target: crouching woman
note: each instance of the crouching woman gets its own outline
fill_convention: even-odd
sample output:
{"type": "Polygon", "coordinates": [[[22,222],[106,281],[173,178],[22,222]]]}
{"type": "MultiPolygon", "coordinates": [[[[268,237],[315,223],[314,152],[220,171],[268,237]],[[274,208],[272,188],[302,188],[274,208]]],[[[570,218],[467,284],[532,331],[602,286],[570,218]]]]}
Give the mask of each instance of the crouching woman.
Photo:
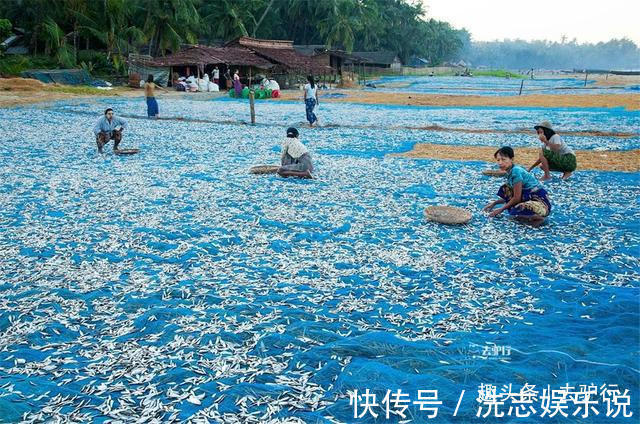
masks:
{"type": "Polygon", "coordinates": [[[546,191],[535,177],[520,166],[513,164],[514,152],[511,147],[505,146],[496,151],[494,156],[501,170],[506,171],[507,183],[501,186],[497,194],[501,198],[490,203],[483,210],[490,212],[489,216],[494,217],[507,210],[510,216],[522,221],[528,222],[534,225],[540,225],[551,212],[551,205],[546,191]],[[493,210],[498,204],[504,204],[497,209],[493,210]]]}
{"type": "Polygon", "coordinates": [[[299,134],[297,128],[287,128],[287,136],[282,143],[281,166],[277,171],[280,176],[287,177],[291,176],[303,178],[312,178],[313,167],[310,154],[308,150],[298,139],[299,134]]]}

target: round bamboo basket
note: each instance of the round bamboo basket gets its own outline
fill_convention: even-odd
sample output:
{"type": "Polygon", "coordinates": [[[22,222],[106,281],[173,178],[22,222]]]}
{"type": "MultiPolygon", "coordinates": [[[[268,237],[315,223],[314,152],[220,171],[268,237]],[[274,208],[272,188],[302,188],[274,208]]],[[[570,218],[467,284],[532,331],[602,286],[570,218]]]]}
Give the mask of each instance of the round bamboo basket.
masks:
{"type": "Polygon", "coordinates": [[[257,166],[254,166],[250,168],[249,173],[254,174],[275,174],[280,167],[275,165],[261,165],[257,166]]]}
{"type": "Polygon", "coordinates": [[[449,225],[467,224],[472,218],[472,213],[465,209],[449,206],[430,206],[425,209],[425,217],[431,221],[449,225]]]}

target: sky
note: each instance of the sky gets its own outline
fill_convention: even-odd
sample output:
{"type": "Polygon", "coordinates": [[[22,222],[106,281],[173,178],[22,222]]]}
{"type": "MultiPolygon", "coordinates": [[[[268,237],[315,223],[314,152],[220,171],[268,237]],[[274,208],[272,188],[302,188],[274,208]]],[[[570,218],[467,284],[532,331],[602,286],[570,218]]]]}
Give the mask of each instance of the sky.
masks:
{"type": "Polygon", "coordinates": [[[576,37],[578,42],[596,42],[625,37],[633,40],[636,44],[640,44],[640,0],[510,0],[420,0],[426,5],[427,17],[446,21],[458,28],[464,27],[471,32],[473,41],[487,41],[518,38],[528,40],[543,39],[559,42],[564,34],[569,41],[576,37]]]}

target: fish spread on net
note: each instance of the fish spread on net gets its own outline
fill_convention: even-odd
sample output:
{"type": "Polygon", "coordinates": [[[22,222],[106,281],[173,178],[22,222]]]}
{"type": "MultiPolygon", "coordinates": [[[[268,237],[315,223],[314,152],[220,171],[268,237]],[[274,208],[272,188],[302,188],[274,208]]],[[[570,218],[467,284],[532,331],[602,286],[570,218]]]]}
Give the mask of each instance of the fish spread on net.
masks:
{"type": "MultiPolygon", "coordinates": [[[[463,230],[422,225],[422,208],[436,201],[477,210],[497,191],[496,181],[477,178],[478,168],[460,172],[460,165],[443,161],[413,162],[370,154],[372,140],[363,129],[317,129],[304,140],[315,153],[320,182],[255,179],[245,173],[250,164],[275,160],[283,127],[247,128],[240,134],[236,125],[199,127],[205,124],[132,120],[127,140],[146,152],[123,161],[92,154],[93,144],[79,157],[77,140],[86,139],[86,117],[68,111],[34,110],[31,125],[53,132],[51,114],[69,123],[69,133],[55,143],[40,144],[37,135],[15,111],[6,111],[8,129],[24,135],[21,143],[6,143],[2,149],[11,153],[10,166],[2,170],[1,257],[0,317],[7,319],[0,340],[0,369],[6,397],[17,402],[26,397],[33,407],[21,417],[24,422],[63,421],[88,422],[100,416],[112,421],[179,422],[188,417],[194,422],[275,422],[290,411],[322,411],[346,393],[334,384],[352,362],[348,343],[378,331],[412,343],[490,328],[510,329],[510,322],[546,312],[537,298],[541,282],[561,274],[581,287],[628,286],[639,279],[638,260],[623,247],[638,242],[638,235],[624,230],[626,220],[638,220],[637,194],[623,184],[610,186],[591,197],[580,192],[599,188],[598,173],[581,176],[580,186],[553,186],[554,211],[546,231],[521,231],[515,222],[479,219],[463,230]],[[583,211],[601,208],[601,198],[615,212],[603,220],[583,211]],[[520,233],[518,244],[504,237],[504,231],[520,233]],[[161,150],[145,142],[160,138],[166,141],[161,150]],[[242,385],[263,388],[257,393],[243,392],[242,385]],[[597,267],[604,257],[614,268],[597,267]],[[314,372],[325,373],[322,380],[313,379],[314,372]]],[[[401,133],[390,132],[378,149],[388,152],[405,143],[401,133]]],[[[127,99],[120,104],[124,112],[138,106],[127,99]]],[[[273,107],[281,124],[287,115],[273,107]]],[[[76,105],[69,108],[86,111],[93,106],[76,105]]],[[[374,107],[374,119],[387,119],[374,107]]]]}

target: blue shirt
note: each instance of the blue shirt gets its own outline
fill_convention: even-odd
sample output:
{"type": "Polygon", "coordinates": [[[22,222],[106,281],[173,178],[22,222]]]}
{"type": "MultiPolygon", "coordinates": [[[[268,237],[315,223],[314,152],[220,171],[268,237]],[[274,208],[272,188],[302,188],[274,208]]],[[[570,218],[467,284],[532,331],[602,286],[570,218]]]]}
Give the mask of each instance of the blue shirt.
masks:
{"type": "Polygon", "coordinates": [[[516,183],[522,183],[523,187],[522,186],[523,190],[531,190],[541,186],[539,182],[531,173],[527,172],[524,168],[520,166],[514,165],[511,169],[506,175],[507,179],[507,183],[512,189],[516,183]]]}
{"type": "Polygon", "coordinates": [[[106,132],[111,135],[113,131],[116,127],[121,126],[122,128],[126,128],[127,124],[125,120],[121,118],[114,116],[110,123],[107,119],[105,115],[99,119],[94,128],[94,134],[97,135],[101,132],[106,132]]]}

